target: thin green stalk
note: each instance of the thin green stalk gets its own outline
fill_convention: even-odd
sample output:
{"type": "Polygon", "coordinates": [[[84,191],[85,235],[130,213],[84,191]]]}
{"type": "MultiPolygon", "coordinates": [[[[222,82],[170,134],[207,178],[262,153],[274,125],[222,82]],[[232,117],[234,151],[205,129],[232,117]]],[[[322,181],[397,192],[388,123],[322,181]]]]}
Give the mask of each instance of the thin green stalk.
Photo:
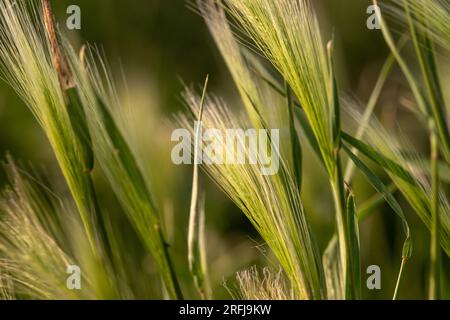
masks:
{"type": "Polygon", "coordinates": [[[208,84],[208,78],[207,76],[203,89],[198,117],[198,126],[195,133],[194,151],[193,160],[194,158],[192,188],[188,236],[188,258],[189,268],[199,295],[203,299],[209,299],[211,296],[207,266],[205,239],[204,228],[205,220],[204,197],[199,194],[199,166],[198,161],[201,148],[200,133],[202,126],[202,122],[204,106],[206,95],[206,91],[208,84]]]}
{"type": "Polygon", "coordinates": [[[402,260],[398,276],[394,292],[393,299],[393,300],[397,300],[398,296],[399,289],[400,285],[403,275],[405,265],[407,261],[407,259],[406,257],[402,257],[402,260]]]}
{"type": "Polygon", "coordinates": [[[332,181],[332,185],[335,204],[336,212],[337,229],[339,240],[340,254],[342,258],[342,266],[346,281],[344,282],[348,284],[349,278],[348,280],[349,274],[348,269],[350,264],[348,261],[349,259],[348,254],[349,242],[347,230],[346,206],[345,199],[345,194],[344,185],[342,182],[342,174],[340,162],[340,156],[337,154],[335,159],[337,166],[336,174],[332,181]]]}
{"type": "Polygon", "coordinates": [[[440,200],[439,197],[439,168],[438,164],[439,158],[439,153],[438,138],[433,127],[432,129],[431,140],[431,159],[432,181],[432,204],[431,211],[432,219],[431,234],[430,263],[429,288],[429,300],[440,300],[440,286],[441,250],[439,241],[440,235],[440,216],[439,205],[440,200]]]}

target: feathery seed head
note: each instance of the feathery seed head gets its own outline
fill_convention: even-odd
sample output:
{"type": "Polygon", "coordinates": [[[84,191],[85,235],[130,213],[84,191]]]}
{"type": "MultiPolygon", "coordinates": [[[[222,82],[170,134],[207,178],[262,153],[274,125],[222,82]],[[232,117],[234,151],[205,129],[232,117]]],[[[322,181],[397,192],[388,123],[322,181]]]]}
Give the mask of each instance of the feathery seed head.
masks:
{"type": "Polygon", "coordinates": [[[319,144],[322,156],[327,169],[331,176],[334,172],[335,168],[333,157],[332,110],[328,103],[330,92],[328,85],[330,77],[325,49],[327,49],[322,39],[319,23],[311,4],[309,0],[281,0],[277,1],[267,0],[224,0],[223,2],[231,16],[243,33],[250,37],[256,48],[268,59],[287,81],[298,99],[304,111],[319,144]]]}
{"type": "MultiPolygon", "coordinates": [[[[297,297],[301,299],[319,298],[325,296],[324,281],[321,266],[309,225],[305,216],[300,198],[291,175],[285,164],[285,160],[281,156],[279,173],[271,176],[263,176],[259,169],[263,164],[259,162],[255,165],[249,164],[218,164],[214,163],[203,166],[205,170],[212,178],[239,207],[256,228],[277,257],[294,289],[297,297]]],[[[248,118],[240,118],[232,113],[221,99],[209,96],[205,99],[203,116],[201,124],[204,130],[212,129],[215,134],[213,138],[225,151],[228,147],[225,138],[227,129],[247,128],[248,124],[248,118]]],[[[184,94],[184,98],[193,115],[198,114],[201,103],[201,98],[191,90],[187,89],[184,94]]],[[[196,116],[182,116],[178,121],[183,128],[188,128],[195,137],[194,121],[196,116]]],[[[238,138],[237,143],[239,148],[247,152],[246,156],[250,157],[245,138],[238,138]]],[[[205,148],[208,142],[202,141],[205,148]]],[[[271,150],[278,153],[280,150],[271,150]]]]}

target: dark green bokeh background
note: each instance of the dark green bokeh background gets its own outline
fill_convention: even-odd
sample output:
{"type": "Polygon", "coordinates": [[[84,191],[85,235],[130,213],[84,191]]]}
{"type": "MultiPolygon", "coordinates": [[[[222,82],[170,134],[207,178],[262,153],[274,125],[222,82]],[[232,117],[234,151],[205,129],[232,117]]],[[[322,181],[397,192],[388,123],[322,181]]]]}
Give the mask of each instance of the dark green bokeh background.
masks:
{"type": "MultiPolygon", "coordinates": [[[[72,39],[77,48],[84,40],[103,49],[115,75],[125,74],[126,79],[145,79],[144,83],[156,98],[148,102],[149,106],[156,107],[161,116],[155,123],[181,109],[180,94],[183,88],[182,81],[186,83],[203,83],[206,74],[210,74],[210,90],[224,96],[229,101],[235,101],[236,94],[230,77],[201,17],[187,8],[185,0],[76,0],[53,1],[61,30],[72,39]],[[69,31],[65,29],[66,7],[72,4],[80,5],[82,12],[82,31],[69,31]]],[[[381,66],[388,53],[379,31],[366,29],[366,10],[371,2],[366,0],[324,0],[315,2],[321,15],[325,35],[329,35],[334,26],[337,41],[340,84],[342,90],[362,102],[367,101],[381,66]]],[[[225,278],[252,263],[264,263],[262,256],[256,247],[257,235],[243,216],[213,184],[209,183],[207,192],[207,215],[209,234],[209,249],[214,270],[225,278]]],[[[23,163],[31,162],[35,168],[44,168],[57,182],[61,180],[57,166],[52,156],[46,139],[27,108],[9,87],[2,82],[0,86],[0,153],[3,158],[7,151],[23,163]]],[[[399,221],[387,207],[383,207],[362,225],[361,234],[363,257],[363,276],[368,265],[378,264],[382,271],[382,290],[370,291],[364,288],[365,297],[391,299],[400,262],[402,239],[403,235],[399,221]]],[[[175,251],[178,257],[180,271],[185,274],[185,253],[191,177],[189,168],[173,168],[172,164],[159,163],[161,167],[151,168],[155,173],[176,170],[176,181],[171,183],[155,182],[155,188],[163,188],[156,192],[169,199],[172,207],[175,232],[175,251]]],[[[303,200],[322,250],[333,232],[333,209],[328,187],[314,159],[310,157],[304,162],[308,172],[305,179],[303,200]]],[[[414,240],[414,255],[407,267],[399,298],[425,298],[426,287],[428,234],[419,220],[406,206],[411,223],[414,240]]],[[[426,149],[427,145],[426,137],[409,115],[398,107],[398,98],[407,89],[401,84],[402,78],[397,69],[390,80],[382,97],[377,113],[388,127],[399,121],[407,134],[411,134],[418,147],[426,149]]],[[[371,195],[372,190],[357,179],[354,191],[363,199],[371,195]]],[[[227,297],[226,292],[218,283],[218,297],[227,297]]],[[[160,143],[167,145],[169,152],[171,143],[169,137],[160,143]]],[[[66,193],[64,185],[59,182],[59,193],[66,193]]],[[[0,183],[5,184],[4,177],[0,176],[0,183]]],[[[149,127],[148,135],[152,135],[153,128],[149,127]]]]}

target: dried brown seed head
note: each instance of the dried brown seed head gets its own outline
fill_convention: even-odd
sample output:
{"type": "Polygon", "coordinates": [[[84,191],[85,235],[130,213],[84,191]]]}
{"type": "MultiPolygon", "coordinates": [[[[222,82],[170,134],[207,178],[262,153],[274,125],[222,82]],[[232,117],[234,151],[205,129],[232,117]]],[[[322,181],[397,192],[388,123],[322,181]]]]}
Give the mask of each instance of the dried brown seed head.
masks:
{"type": "Polygon", "coordinates": [[[55,23],[52,10],[49,0],[43,0],[43,7],[44,21],[48,37],[50,42],[52,53],[52,59],[55,70],[56,69],[61,87],[64,91],[65,90],[75,87],[74,80],[66,59],[61,49],[58,37],[56,32],[55,23]]]}

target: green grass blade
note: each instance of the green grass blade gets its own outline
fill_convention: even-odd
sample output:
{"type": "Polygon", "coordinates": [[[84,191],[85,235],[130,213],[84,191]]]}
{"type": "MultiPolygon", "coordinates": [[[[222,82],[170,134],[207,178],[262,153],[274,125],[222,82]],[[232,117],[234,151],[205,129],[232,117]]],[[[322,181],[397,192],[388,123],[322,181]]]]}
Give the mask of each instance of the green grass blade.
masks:
{"type": "Polygon", "coordinates": [[[89,237],[95,237],[96,239],[97,246],[102,248],[106,253],[100,252],[101,255],[107,255],[103,258],[113,260],[113,254],[109,242],[104,219],[98,201],[93,179],[92,178],[92,171],[94,167],[94,155],[92,147],[92,142],[88,127],[84,110],[80,99],[78,90],[75,86],[64,91],[67,97],[67,110],[74,132],[79,139],[84,152],[81,152],[85,158],[85,174],[88,181],[88,189],[92,199],[93,207],[91,217],[84,217],[85,228],[88,230],[90,224],[97,226],[98,232],[94,235],[95,230],[89,231],[92,233],[89,237]],[[88,218],[93,222],[86,222],[88,218]]]}
{"type": "MultiPolygon", "coordinates": [[[[148,244],[149,248],[153,253],[157,250],[161,250],[159,261],[161,265],[159,270],[163,276],[164,282],[171,298],[182,299],[183,296],[176,276],[175,269],[170,257],[168,250],[168,245],[164,237],[162,226],[159,221],[159,217],[152,199],[149,193],[147,186],[133,154],[105,104],[99,96],[97,102],[102,115],[102,121],[114,147],[114,152],[117,156],[120,163],[133,187],[137,197],[145,203],[146,210],[150,210],[152,215],[153,225],[149,226],[153,235],[147,233],[150,229],[144,230],[140,230],[143,240],[148,244]],[[147,240],[150,236],[155,238],[153,240],[147,240]],[[146,241],[152,241],[149,243],[146,241]]],[[[139,224],[140,221],[135,220],[135,223],[139,224]]],[[[129,204],[125,204],[126,210],[129,204]]],[[[138,217],[132,216],[135,219],[138,217]]],[[[141,227],[138,225],[138,229],[141,227]]]]}
{"type": "Polygon", "coordinates": [[[396,200],[389,191],[388,187],[386,187],[379,177],[356,156],[352,152],[347,146],[344,146],[344,149],[356,166],[366,177],[369,183],[373,186],[375,190],[381,194],[389,205],[393,210],[400,218],[402,222],[403,229],[405,233],[405,240],[402,254],[404,258],[410,258],[412,250],[412,242],[411,238],[410,229],[408,222],[401,207],[396,200]]]}
{"type": "Polygon", "coordinates": [[[350,228],[348,217],[348,205],[346,201],[345,187],[344,183],[340,153],[342,144],[341,137],[341,114],[339,96],[337,85],[335,77],[333,51],[333,43],[331,40],[327,46],[328,59],[330,79],[329,88],[329,105],[331,112],[329,116],[332,127],[331,128],[334,151],[334,169],[330,177],[331,185],[335,203],[337,232],[339,241],[340,258],[342,270],[341,271],[344,275],[344,279],[346,299],[356,299],[361,298],[357,286],[358,280],[355,271],[355,265],[358,264],[357,259],[360,255],[355,255],[353,251],[355,248],[352,244],[352,239],[356,237],[354,227],[350,228]]]}
{"type": "Polygon", "coordinates": [[[199,124],[195,135],[196,139],[194,143],[194,155],[193,176],[191,200],[190,211],[188,235],[188,259],[190,271],[197,289],[202,299],[209,299],[211,295],[211,291],[209,287],[209,281],[206,258],[205,235],[205,219],[204,194],[200,195],[199,192],[199,166],[197,162],[200,145],[200,131],[202,127],[203,112],[207,86],[208,84],[208,78],[207,76],[204,86],[200,106],[199,114],[197,120],[199,124]]]}
{"type": "Polygon", "coordinates": [[[312,149],[317,158],[324,167],[325,168],[324,160],[323,159],[321,155],[320,148],[320,147],[314,134],[307,120],[304,115],[302,110],[299,108],[295,108],[294,112],[295,110],[296,117],[300,123],[300,126],[303,133],[305,137],[312,149]]]}
{"type": "Polygon", "coordinates": [[[84,150],[86,170],[86,174],[93,170],[94,164],[94,155],[92,149],[92,143],[89,131],[87,126],[86,117],[78,94],[78,90],[74,87],[75,88],[70,88],[65,91],[68,99],[67,108],[71,123],[75,133],[79,138],[82,143],[84,150]]]}
{"type": "Polygon", "coordinates": [[[330,122],[332,125],[332,131],[334,147],[334,152],[336,153],[340,151],[341,145],[341,114],[340,101],[335,72],[334,57],[334,52],[333,41],[330,41],[327,46],[328,61],[329,67],[330,80],[329,91],[329,100],[328,102],[331,110],[330,115],[330,122]]]}
{"type": "Polygon", "coordinates": [[[386,157],[372,147],[348,134],[343,132],[342,135],[343,140],[358,150],[362,154],[366,156],[386,170],[390,172],[410,184],[415,184],[413,176],[399,164],[392,160],[386,157]]]}
{"type": "Polygon", "coordinates": [[[359,231],[358,220],[356,212],[356,207],[353,194],[349,193],[347,200],[347,209],[346,213],[348,226],[347,227],[350,246],[349,250],[349,254],[352,256],[350,269],[351,275],[351,283],[347,290],[351,289],[353,292],[347,292],[347,296],[353,297],[355,299],[361,299],[361,271],[360,250],[359,231]]]}
{"type": "MultiPolygon", "coordinates": [[[[430,166],[420,160],[424,157],[417,155],[407,140],[398,141],[394,133],[386,131],[381,124],[374,120],[368,129],[367,139],[375,147],[370,147],[364,143],[360,144],[365,151],[361,153],[366,155],[373,161],[382,167],[390,177],[405,198],[429,230],[431,230],[431,196],[432,192],[431,181],[431,173],[430,166]],[[415,157],[414,161],[410,160],[415,157]]],[[[450,255],[450,221],[449,219],[450,205],[444,192],[440,192],[439,199],[441,209],[440,216],[441,224],[440,243],[447,255],[450,255]]],[[[354,138],[349,138],[344,134],[344,140],[349,141],[354,138]]],[[[354,114],[355,120],[359,119],[358,115],[354,114]]],[[[354,145],[356,141],[351,141],[350,145],[354,145]]],[[[357,145],[360,141],[356,140],[357,145]]]]}
{"type": "MultiPolygon", "coordinates": [[[[345,288],[341,274],[341,268],[339,254],[338,239],[336,233],[331,239],[323,255],[323,263],[327,286],[328,299],[333,300],[343,300],[345,296],[344,288],[345,288]]],[[[357,212],[357,217],[359,222],[364,220],[378,207],[385,202],[385,196],[379,193],[378,193],[361,205],[361,208],[357,212]]],[[[393,184],[387,188],[389,193],[395,192],[396,188],[393,184]]]]}
{"type": "Polygon", "coordinates": [[[402,256],[402,262],[394,294],[394,301],[398,294],[399,287],[401,279],[403,274],[404,266],[407,260],[411,257],[412,251],[412,242],[410,230],[409,225],[403,211],[398,203],[389,191],[387,187],[382,183],[381,179],[376,176],[359,158],[352,153],[350,149],[344,146],[344,148],[351,159],[360,170],[364,173],[368,180],[371,184],[378,192],[382,194],[386,201],[394,211],[401,219],[403,228],[405,235],[405,240],[403,245],[402,256]]]}
{"type": "Polygon", "coordinates": [[[292,142],[291,144],[294,169],[294,174],[299,191],[302,185],[302,149],[298,135],[295,125],[294,110],[294,106],[292,94],[290,89],[289,84],[286,83],[286,93],[289,118],[289,123],[290,135],[292,142]]]}

